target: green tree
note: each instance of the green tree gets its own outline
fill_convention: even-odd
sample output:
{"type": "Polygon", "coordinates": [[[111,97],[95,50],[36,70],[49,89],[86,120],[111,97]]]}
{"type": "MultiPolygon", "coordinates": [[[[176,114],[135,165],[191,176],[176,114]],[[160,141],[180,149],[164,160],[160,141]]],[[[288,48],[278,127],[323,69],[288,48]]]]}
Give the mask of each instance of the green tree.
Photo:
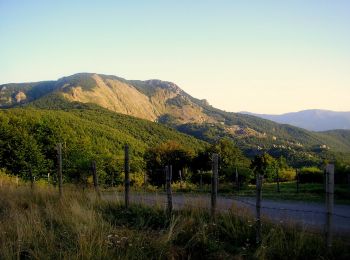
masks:
{"type": "MultiPolygon", "coordinates": [[[[173,171],[173,180],[177,180],[179,177],[177,173],[178,171],[188,167],[190,164],[194,155],[193,151],[183,146],[175,141],[168,141],[155,147],[148,149],[145,153],[144,157],[146,162],[146,166],[148,170],[149,180],[152,184],[159,185],[164,184],[164,175],[163,170],[166,165],[172,165],[173,171]]],[[[190,176],[184,176],[186,178],[190,176]]]]}
{"type": "Polygon", "coordinates": [[[221,138],[218,142],[214,144],[209,148],[212,153],[218,153],[219,155],[220,175],[227,181],[234,181],[236,169],[244,180],[250,180],[251,171],[249,169],[249,160],[245,157],[240,149],[236,147],[233,141],[227,138],[221,138]]]}
{"type": "Polygon", "coordinates": [[[13,174],[21,177],[28,180],[35,177],[40,178],[46,172],[47,168],[47,162],[44,157],[39,146],[34,138],[26,132],[26,130],[20,127],[16,127],[11,124],[7,124],[10,122],[1,122],[0,131],[0,136],[2,137],[0,141],[0,168],[5,168],[13,174]]]}
{"type": "Polygon", "coordinates": [[[263,175],[266,178],[270,181],[274,179],[278,165],[278,163],[273,157],[266,153],[261,154],[263,155],[259,155],[255,156],[251,163],[251,169],[257,174],[263,175]]]}

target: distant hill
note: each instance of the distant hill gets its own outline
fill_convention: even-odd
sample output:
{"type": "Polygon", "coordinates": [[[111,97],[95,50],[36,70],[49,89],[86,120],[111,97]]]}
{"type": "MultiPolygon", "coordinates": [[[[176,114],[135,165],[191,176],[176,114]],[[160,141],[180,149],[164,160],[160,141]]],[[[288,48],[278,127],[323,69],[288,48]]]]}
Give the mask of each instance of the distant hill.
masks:
{"type": "Polygon", "coordinates": [[[279,115],[261,114],[257,114],[246,112],[242,112],[242,113],[256,116],[277,122],[277,123],[288,124],[303,128],[312,131],[324,131],[336,129],[350,129],[350,112],[338,112],[326,110],[321,110],[315,109],[313,110],[304,110],[304,111],[288,113],[279,115]]]}
{"type": "MultiPolygon", "coordinates": [[[[169,140],[174,140],[190,149],[196,150],[204,148],[207,143],[163,125],[129,116],[112,112],[92,104],[81,104],[77,102],[72,102],[64,109],[43,109],[32,107],[5,109],[0,110],[0,122],[6,122],[20,129],[22,127],[26,130],[35,132],[36,130],[45,125],[47,131],[51,129],[49,132],[57,132],[61,138],[60,142],[70,142],[79,138],[89,140],[90,143],[104,144],[110,152],[116,147],[122,148],[125,143],[131,144],[135,154],[141,155],[146,148],[154,146],[169,140]]],[[[65,101],[61,100],[61,106],[65,101]]]]}
{"type": "MultiPolygon", "coordinates": [[[[31,83],[9,84],[0,85],[0,108],[12,108],[16,107],[61,110],[67,111],[72,108],[78,108],[82,110],[92,106],[101,107],[111,111],[163,124],[187,134],[209,142],[214,142],[224,136],[233,139],[238,146],[244,151],[247,156],[252,156],[265,150],[275,156],[283,155],[288,158],[289,162],[295,165],[301,165],[319,163],[325,158],[329,156],[329,152],[350,152],[350,144],[342,141],[342,135],[327,132],[323,133],[317,133],[287,124],[281,124],[255,116],[251,115],[223,111],[212,106],[205,100],[196,99],[185,92],[174,83],[160,80],[128,80],[115,76],[90,73],[80,73],[53,81],[31,83]]],[[[99,120],[96,116],[94,120],[99,120]]]]}
{"type": "MultiPolygon", "coordinates": [[[[119,175],[123,170],[124,146],[127,142],[130,146],[130,154],[131,166],[134,172],[140,171],[145,165],[143,157],[145,150],[167,141],[175,141],[195,153],[209,145],[205,142],[184,134],[160,124],[113,112],[94,105],[75,103],[71,102],[64,110],[58,109],[42,109],[31,107],[22,108],[0,109],[0,163],[1,167],[12,173],[28,177],[29,172],[38,175],[50,172],[55,172],[56,158],[56,143],[63,143],[63,155],[65,178],[69,179],[84,178],[81,174],[89,175],[91,162],[96,161],[102,178],[106,181],[107,176],[119,175]]],[[[59,104],[63,105],[65,101],[61,100],[59,104]]]]}

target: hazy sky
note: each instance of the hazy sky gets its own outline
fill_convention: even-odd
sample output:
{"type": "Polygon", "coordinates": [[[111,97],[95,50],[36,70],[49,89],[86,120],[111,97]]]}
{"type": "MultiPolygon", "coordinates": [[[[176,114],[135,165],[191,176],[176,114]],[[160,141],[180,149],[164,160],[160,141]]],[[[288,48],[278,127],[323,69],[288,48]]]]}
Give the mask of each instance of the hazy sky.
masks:
{"type": "Polygon", "coordinates": [[[54,79],[79,72],[93,72],[117,75],[129,79],[145,79],[156,78],[175,82],[188,93],[199,98],[206,98],[213,106],[230,111],[248,111],[262,113],[278,113],[313,108],[319,108],[343,111],[350,111],[350,1],[328,0],[276,0],[272,1],[262,0],[214,0],[210,1],[188,0],[165,0],[161,1],[143,0],[104,1],[54,0],[36,1],[0,0],[0,83],[31,81],[54,79]]]}

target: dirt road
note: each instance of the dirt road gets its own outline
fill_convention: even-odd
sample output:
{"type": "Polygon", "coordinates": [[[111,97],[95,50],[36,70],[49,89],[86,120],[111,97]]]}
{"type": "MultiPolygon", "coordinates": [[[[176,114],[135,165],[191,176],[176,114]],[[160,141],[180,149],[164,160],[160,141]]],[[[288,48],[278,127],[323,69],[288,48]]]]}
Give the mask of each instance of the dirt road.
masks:
{"type": "MultiPolygon", "coordinates": [[[[262,216],[279,223],[291,223],[296,224],[306,229],[323,231],[326,218],[325,205],[320,203],[292,201],[276,201],[263,199],[262,204],[262,216]]],[[[250,215],[254,218],[255,210],[255,198],[247,197],[227,197],[219,196],[217,200],[218,210],[221,211],[231,210],[235,211],[238,216],[245,216],[250,215]]],[[[173,193],[173,201],[174,209],[180,209],[186,207],[210,209],[210,194],[181,194],[173,193]]],[[[334,205],[333,227],[334,233],[350,234],[350,205],[334,205]]],[[[151,206],[155,205],[166,206],[166,195],[162,193],[131,193],[130,198],[131,202],[140,203],[151,206]]],[[[102,196],[106,199],[117,199],[123,201],[123,193],[109,193],[102,196]]]]}

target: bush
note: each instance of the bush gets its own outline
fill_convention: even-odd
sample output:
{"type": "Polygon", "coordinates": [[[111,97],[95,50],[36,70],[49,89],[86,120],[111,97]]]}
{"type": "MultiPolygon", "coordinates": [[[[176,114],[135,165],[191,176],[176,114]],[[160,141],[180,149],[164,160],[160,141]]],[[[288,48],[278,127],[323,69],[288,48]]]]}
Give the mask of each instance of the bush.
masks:
{"type": "Polygon", "coordinates": [[[281,181],[291,181],[295,180],[296,174],[295,170],[293,169],[283,169],[279,171],[279,176],[281,181]]]}
{"type": "Polygon", "coordinates": [[[173,182],[172,185],[172,190],[175,191],[185,192],[188,191],[195,191],[197,187],[196,186],[195,184],[185,181],[179,182],[181,181],[176,181],[178,182],[173,182]]]}
{"type": "Polygon", "coordinates": [[[302,183],[323,183],[324,179],[324,177],[323,170],[322,172],[319,168],[313,167],[305,167],[301,169],[299,175],[299,182],[302,183]]]}

